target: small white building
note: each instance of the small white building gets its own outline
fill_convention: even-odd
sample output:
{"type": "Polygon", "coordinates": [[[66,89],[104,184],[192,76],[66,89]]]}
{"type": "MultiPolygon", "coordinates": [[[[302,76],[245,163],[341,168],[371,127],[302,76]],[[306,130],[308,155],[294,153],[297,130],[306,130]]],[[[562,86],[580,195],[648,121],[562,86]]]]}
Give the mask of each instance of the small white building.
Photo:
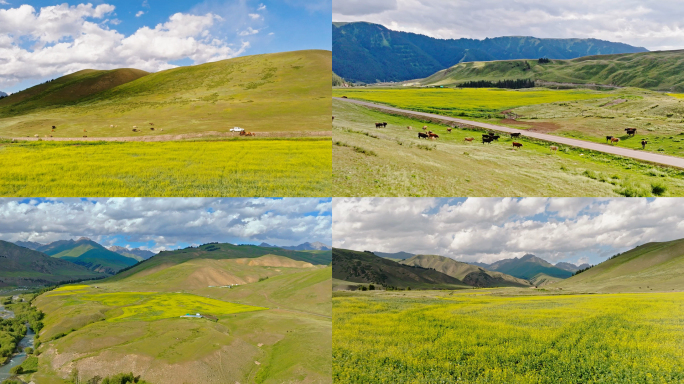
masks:
{"type": "Polygon", "coordinates": [[[179,317],[183,318],[202,318],[201,314],[197,313],[195,315],[189,314],[187,314],[179,317]]]}

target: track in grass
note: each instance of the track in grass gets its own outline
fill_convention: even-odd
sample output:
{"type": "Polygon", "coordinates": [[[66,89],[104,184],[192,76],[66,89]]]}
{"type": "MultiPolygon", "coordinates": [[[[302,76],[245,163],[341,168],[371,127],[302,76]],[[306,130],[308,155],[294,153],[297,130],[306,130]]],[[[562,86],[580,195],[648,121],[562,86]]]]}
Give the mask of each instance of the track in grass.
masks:
{"type": "Polygon", "coordinates": [[[199,141],[146,143],[136,142],[54,143],[45,142],[0,144],[0,163],[3,169],[3,176],[0,182],[0,196],[26,196],[101,197],[212,196],[331,196],[331,144],[329,139],[258,139],[253,140],[199,141]]]}

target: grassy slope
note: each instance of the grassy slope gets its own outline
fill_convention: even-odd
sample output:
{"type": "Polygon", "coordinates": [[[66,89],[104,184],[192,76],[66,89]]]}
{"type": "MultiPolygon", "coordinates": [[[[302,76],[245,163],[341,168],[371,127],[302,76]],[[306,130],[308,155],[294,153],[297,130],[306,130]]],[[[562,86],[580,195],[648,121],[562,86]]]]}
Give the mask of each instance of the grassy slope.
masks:
{"type": "Polygon", "coordinates": [[[430,268],[456,278],[467,284],[482,287],[503,287],[507,286],[520,287],[526,287],[530,286],[529,282],[500,272],[490,271],[484,269],[477,266],[457,261],[446,257],[435,255],[418,255],[400,262],[402,264],[419,266],[425,268],[430,268]]]}
{"type": "Polygon", "coordinates": [[[333,176],[335,196],[614,196],[632,191],[642,195],[651,195],[651,184],[664,183],[670,196],[684,196],[684,178],[676,171],[657,168],[633,161],[569,148],[552,155],[546,143],[538,144],[522,138],[523,150],[511,151],[511,140],[506,138],[490,145],[463,142],[464,137],[480,137],[480,132],[456,129],[450,134],[445,133],[447,127],[396,116],[391,116],[339,101],[333,101],[335,119],[333,127],[333,141],[350,146],[333,145],[333,176]],[[424,124],[439,134],[439,141],[417,140],[417,132],[424,124]],[[375,121],[389,122],[388,129],[374,129],[375,121]],[[407,130],[406,126],[412,126],[414,130],[407,130]]]}
{"type": "Polygon", "coordinates": [[[259,140],[165,142],[155,143],[130,142],[126,143],[0,143],[0,162],[3,166],[3,176],[0,182],[0,196],[58,196],[89,197],[132,196],[137,197],[190,196],[331,196],[331,140],[259,140]]]}
{"type": "Polygon", "coordinates": [[[373,292],[335,293],[333,298],[334,318],[333,349],[333,379],[335,383],[455,383],[564,383],[575,384],[598,383],[671,383],[684,381],[684,368],[681,363],[684,358],[684,332],[680,324],[684,301],[684,293],[535,296],[532,289],[474,290],[452,292],[373,292]]]}
{"type": "Polygon", "coordinates": [[[568,279],[552,286],[566,290],[596,292],[639,292],[684,290],[684,283],[681,277],[684,272],[684,239],[660,243],[649,243],[624,253],[617,257],[604,262],[568,279]]]}
{"type": "Polygon", "coordinates": [[[369,253],[335,248],[333,252],[333,277],[338,280],[362,283],[371,283],[402,288],[423,289],[461,289],[469,287],[458,279],[434,270],[402,264],[369,253]]]}
{"type": "Polygon", "coordinates": [[[514,60],[462,63],[437,73],[421,81],[424,84],[438,85],[457,84],[464,81],[478,80],[521,79],[527,78],[555,82],[589,84],[587,83],[637,87],[658,90],[684,92],[684,51],[668,51],[610,55],[588,56],[570,60],[554,60],[547,64],[540,64],[535,60],[514,60]]]}
{"type": "Polygon", "coordinates": [[[0,255],[5,257],[0,257],[0,276],[1,284],[10,286],[17,285],[27,286],[34,285],[46,285],[63,281],[99,277],[103,275],[63,260],[51,258],[42,253],[35,251],[6,242],[0,240],[0,255]]]}
{"type": "MultiPolygon", "coordinates": [[[[331,383],[331,267],[295,268],[257,267],[240,264],[238,259],[231,259],[232,268],[226,268],[230,273],[241,276],[250,282],[231,289],[206,287],[195,289],[178,286],[159,270],[155,289],[173,297],[175,290],[183,289],[186,293],[230,303],[268,307],[270,310],[219,315],[218,324],[202,319],[187,319],[171,318],[152,321],[141,321],[131,318],[113,322],[108,321],[126,312],[120,306],[136,305],[134,301],[117,299],[136,296],[135,291],[142,289],[141,276],[135,275],[123,279],[96,283],[97,287],[77,286],[74,291],[52,292],[39,297],[37,306],[47,313],[45,330],[41,334],[43,342],[58,333],[76,329],[67,336],[44,345],[37,378],[46,383],[64,383],[59,377],[66,377],[73,362],[85,380],[97,374],[133,371],[152,383],[182,384],[199,380],[205,383],[247,382],[268,383],[331,383]],[[81,301],[90,297],[99,299],[84,306],[81,301]],[[101,301],[108,293],[120,298],[101,301]],[[263,281],[257,281],[260,276],[271,276],[263,281]]],[[[196,259],[185,263],[214,263],[221,260],[196,259]]],[[[174,305],[165,305],[165,311],[174,309],[174,305]]]]}
{"type": "MultiPolygon", "coordinates": [[[[249,56],[194,66],[177,68],[148,75],[113,88],[61,105],[45,102],[51,95],[38,99],[36,95],[29,104],[16,103],[9,97],[0,102],[0,137],[15,137],[52,135],[56,137],[107,137],[188,133],[213,131],[226,132],[235,125],[256,132],[293,131],[327,131],[330,112],[330,93],[331,52],[311,50],[249,56]],[[133,125],[143,128],[143,133],[132,133],[133,125]],[[151,132],[149,123],[154,123],[156,130],[151,132]],[[52,133],[50,127],[57,126],[56,132],[52,133]]],[[[47,85],[55,88],[60,80],[47,85]]],[[[43,90],[43,85],[33,93],[43,90]]]]}

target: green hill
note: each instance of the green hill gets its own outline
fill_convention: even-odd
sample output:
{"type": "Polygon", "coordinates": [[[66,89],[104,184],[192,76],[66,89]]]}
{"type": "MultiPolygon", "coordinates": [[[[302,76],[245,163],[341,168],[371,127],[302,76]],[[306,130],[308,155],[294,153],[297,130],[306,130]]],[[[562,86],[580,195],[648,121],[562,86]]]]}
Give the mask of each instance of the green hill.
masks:
{"type": "Polygon", "coordinates": [[[552,286],[566,290],[571,290],[593,292],[639,292],[684,290],[684,281],[682,277],[684,273],[684,239],[674,240],[675,241],[647,243],[603,262],[570,278],[557,283],[552,286]]]}
{"type": "Polygon", "coordinates": [[[370,83],[392,81],[402,81],[423,78],[441,70],[462,62],[526,59],[536,59],[544,57],[555,59],[571,59],[591,55],[642,52],[646,49],[623,44],[594,39],[546,39],[524,36],[515,36],[488,38],[483,40],[471,39],[437,39],[418,34],[391,30],[381,25],[364,22],[332,23],[333,71],[349,81],[370,83]]]}
{"type": "Polygon", "coordinates": [[[495,262],[486,267],[487,269],[500,272],[519,278],[528,280],[533,278],[537,275],[541,273],[545,274],[549,276],[563,279],[572,276],[572,272],[556,267],[542,259],[530,254],[527,254],[520,258],[506,259],[495,262]]]}
{"type": "Polygon", "coordinates": [[[59,241],[40,247],[37,250],[55,258],[59,258],[85,267],[93,271],[109,274],[113,274],[122,269],[135,265],[139,261],[134,258],[125,256],[108,250],[99,244],[87,238],[81,238],[77,240],[67,240],[59,241]]]}
{"type": "Polygon", "coordinates": [[[225,272],[227,264],[220,262],[215,264],[212,260],[223,261],[237,259],[253,259],[268,255],[279,256],[316,265],[329,265],[332,257],[332,251],[298,251],[288,250],[276,247],[262,247],[251,245],[238,245],[214,243],[172,251],[163,251],[151,258],[143,261],[132,267],[122,271],[106,281],[119,281],[135,275],[137,279],[142,279],[146,276],[155,274],[153,280],[145,279],[151,283],[160,282],[166,285],[171,284],[176,286],[193,285],[201,286],[214,285],[223,285],[239,283],[236,276],[225,272]],[[161,270],[169,276],[162,277],[161,270]]]}
{"type": "Polygon", "coordinates": [[[418,255],[400,262],[401,264],[421,267],[435,270],[458,279],[467,285],[484,288],[489,287],[529,287],[531,283],[526,280],[517,278],[500,272],[490,271],[477,266],[462,262],[457,261],[447,257],[435,255],[418,255]]]}
{"type": "Polygon", "coordinates": [[[114,137],[144,135],[225,132],[236,126],[255,132],[310,131],[329,131],[331,110],[330,96],[331,51],[309,50],[247,56],[192,66],[181,67],[150,74],[133,70],[99,71],[82,71],[32,88],[0,100],[0,136],[16,137],[52,135],[56,137],[114,137]],[[140,132],[131,131],[135,125],[140,132]],[[55,133],[50,129],[56,125],[55,133]]]}
{"type": "Polygon", "coordinates": [[[333,72],[332,77],[332,85],[333,87],[337,86],[341,86],[345,83],[344,79],[337,75],[333,72]]]}
{"type": "Polygon", "coordinates": [[[535,287],[541,287],[555,283],[563,280],[565,279],[561,278],[550,276],[544,273],[539,273],[529,280],[535,287]]]}
{"type": "Polygon", "coordinates": [[[552,60],[548,63],[540,63],[536,60],[518,60],[484,61],[461,63],[440,71],[420,81],[424,85],[444,85],[456,86],[461,83],[474,80],[531,79],[545,82],[581,84],[596,84],[642,88],[661,91],[684,92],[684,50],[647,52],[589,56],[566,60],[552,60]]]}
{"type": "Polygon", "coordinates": [[[50,257],[40,252],[33,250],[0,240],[0,286],[35,286],[48,285],[75,280],[95,278],[104,276],[103,274],[88,270],[87,268],[62,260],[50,257]]]}
{"type": "Polygon", "coordinates": [[[401,264],[391,260],[377,256],[370,252],[363,252],[333,248],[333,278],[341,281],[360,283],[370,283],[401,288],[424,289],[460,289],[470,287],[456,278],[434,270],[415,266],[401,264]]]}

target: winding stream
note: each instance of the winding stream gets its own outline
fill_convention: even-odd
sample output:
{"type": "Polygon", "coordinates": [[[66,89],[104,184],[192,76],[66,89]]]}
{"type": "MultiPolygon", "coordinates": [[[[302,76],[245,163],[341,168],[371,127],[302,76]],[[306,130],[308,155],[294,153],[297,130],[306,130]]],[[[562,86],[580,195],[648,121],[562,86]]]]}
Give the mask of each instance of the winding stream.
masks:
{"type": "MultiPolygon", "coordinates": [[[[18,352],[13,355],[7,364],[0,366],[0,382],[12,376],[9,371],[14,367],[23,363],[26,358],[26,354],[23,350],[27,347],[34,347],[34,340],[35,334],[28,324],[26,324],[27,332],[24,338],[19,343],[17,347],[18,352]]],[[[7,310],[2,306],[0,306],[0,318],[14,318],[14,312],[7,310]]]]}

